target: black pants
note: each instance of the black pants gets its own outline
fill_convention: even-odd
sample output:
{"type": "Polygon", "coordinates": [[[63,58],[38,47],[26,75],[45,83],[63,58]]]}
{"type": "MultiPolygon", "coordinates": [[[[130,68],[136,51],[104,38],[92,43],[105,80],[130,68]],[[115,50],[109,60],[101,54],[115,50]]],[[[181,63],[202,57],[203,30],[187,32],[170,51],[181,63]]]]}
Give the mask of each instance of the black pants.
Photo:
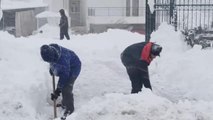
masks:
{"type": "Polygon", "coordinates": [[[72,91],[73,91],[73,86],[76,79],[77,78],[72,78],[69,83],[69,84],[66,85],[62,90],[62,105],[65,106],[66,111],[65,112],[69,111],[70,113],[71,114],[74,110],[74,99],[72,91]]]}
{"type": "Polygon", "coordinates": [[[60,40],[63,40],[64,39],[64,35],[68,41],[69,39],[70,41],[69,33],[68,35],[68,30],[66,29],[61,29],[60,32],[60,40]]]}
{"type": "Polygon", "coordinates": [[[147,88],[153,89],[151,87],[151,85],[149,79],[144,78],[147,77],[143,75],[145,74],[141,74],[144,72],[139,68],[135,67],[126,67],[127,72],[131,81],[132,88],[131,93],[137,93],[141,91],[143,86],[143,85],[147,88]]]}

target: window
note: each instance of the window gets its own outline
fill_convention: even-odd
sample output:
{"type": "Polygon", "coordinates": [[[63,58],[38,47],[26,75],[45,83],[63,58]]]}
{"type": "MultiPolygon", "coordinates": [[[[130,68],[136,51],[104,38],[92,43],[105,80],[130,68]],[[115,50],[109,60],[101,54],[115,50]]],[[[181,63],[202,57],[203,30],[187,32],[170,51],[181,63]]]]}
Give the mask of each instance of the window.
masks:
{"type": "Polygon", "coordinates": [[[80,11],[80,1],[75,1],[71,2],[70,6],[71,4],[70,9],[73,14],[74,13],[79,13],[80,11]]]}

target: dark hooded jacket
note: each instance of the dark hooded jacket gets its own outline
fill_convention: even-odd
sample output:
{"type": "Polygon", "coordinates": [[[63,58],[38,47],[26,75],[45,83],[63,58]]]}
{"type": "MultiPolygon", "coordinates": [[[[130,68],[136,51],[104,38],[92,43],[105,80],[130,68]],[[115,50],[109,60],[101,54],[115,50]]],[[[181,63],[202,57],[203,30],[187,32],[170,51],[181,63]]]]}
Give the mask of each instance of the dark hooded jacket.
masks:
{"type": "Polygon", "coordinates": [[[149,42],[139,42],[141,43],[137,43],[127,47],[122,53],[121,56],[122,63],[126,66],[133,66],[142,68],[149,65],[151,61],[150,57],[149,57],[151,53],[151,47],[153,43],[149,42]]]}
{"type": "Polygon", "coordinates": [[[141,75],[143,76],[144,80],[149,81],[149,78],[148,67],[151,61],[150,57],[151,51],[151,47],[153,43],[149,42],[139,42],[141,43],[137,43],[129,46],[122,52],[121,57],[122,62],[127,69],[129,68],[133,68],[138,69],[141,71],[141,75]]]}
{"type": "Polygon", "coordinates": [[[68,19],[66,15],[65,14],[64,10],[62,9],[59,11],[61,15],[60,22],[60,24],[59,25],[61,30],[63,31],[67,31],[68,29],[68,19]]]}
{"type": "Polygon", "coordinates": [[[80,72],[81,68],[81,62],[77,55],[71,50],[65,48],[56,44],[50,44],[49,46],[47,45],[42,46],[41,49],[41,55],[44,61],[50,63],[50,70],[54,75],[59,76],[58,86],[57,87],[61,89],[70,81],[68,80],[72,80],[72,78],[77,78],[80,72]]]}

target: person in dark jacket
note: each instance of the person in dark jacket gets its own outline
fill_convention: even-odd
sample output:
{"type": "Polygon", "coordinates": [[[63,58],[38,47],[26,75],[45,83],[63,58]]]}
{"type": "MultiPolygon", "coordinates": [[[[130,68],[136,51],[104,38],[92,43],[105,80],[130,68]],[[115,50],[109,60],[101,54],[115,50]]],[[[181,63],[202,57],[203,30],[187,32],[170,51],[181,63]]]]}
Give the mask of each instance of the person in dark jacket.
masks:
{"type": "Polygon", "coordinates": [[[66,15],[65,16],[65,12],[64,9],[60,9],[62,10],[59,10],[60,16],[61,14],[60,22],[59,27],[60,25],[60,40],[63,40],[64,39],[64,35],[65,36],[67,40],[71,40],[70,39],[68,32],[68,19],[66,15]]]}
{"type": "Polygon", "coordinates": [[[52,100],[56,100],[60,95],[61,92],[62,94],[62,105],[65,109],[64,115],[66,115],[66,116],[70,114],[74,111],[74,100],[72,90],[73,92],[73,87],[74,83],[78,76],[81,70],[81,62],[79,58],[73,51],[63,47],[56,44],[52,44],[48,45],[42,45],[40,49],[40,53],[43,60],[46,62],[50,63],[50,67],[49,71],[51,75],[54,75],[59,77],[59,78],[55,92],[51,94],[51,98],[52,100]]]}
{"type": "Polygon", "coordinates": [[[151,62],[156,56],[160,56],[161,50],[162,52],[162,48],[160,45],[150,42],[141,42],[129,46],[122,52],[121,56],[121,60],[123,64],[126,68],[128,74],[131,81],[132,88],[131,93],[136,93],[140,92],[143,86],[143,85],[147,88],[152,89],[149,78],[148,67],[151,62]]]}

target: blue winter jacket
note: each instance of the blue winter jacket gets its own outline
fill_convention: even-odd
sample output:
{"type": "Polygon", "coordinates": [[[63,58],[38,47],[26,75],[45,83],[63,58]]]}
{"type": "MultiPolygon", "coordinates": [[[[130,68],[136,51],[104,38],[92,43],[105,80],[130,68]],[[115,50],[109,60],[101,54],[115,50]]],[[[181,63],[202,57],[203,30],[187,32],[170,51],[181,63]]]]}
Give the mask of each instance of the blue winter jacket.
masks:
{"type": "Polygon", "coordinates": [[[71,50],[65,48],[56,44],[50,44],[56,51],[58,56],[58,60],[57,58],[56,62],[51,62],[50,65],[50,69],[53,73],[55,75],[59,77],[59,79],[58,83],[57,88],[62,89],[66,84],[70,82],[70,80],[75,80],[78,76],[80,72],[81,68],[81,62],[77,55],[71,50]]]}

